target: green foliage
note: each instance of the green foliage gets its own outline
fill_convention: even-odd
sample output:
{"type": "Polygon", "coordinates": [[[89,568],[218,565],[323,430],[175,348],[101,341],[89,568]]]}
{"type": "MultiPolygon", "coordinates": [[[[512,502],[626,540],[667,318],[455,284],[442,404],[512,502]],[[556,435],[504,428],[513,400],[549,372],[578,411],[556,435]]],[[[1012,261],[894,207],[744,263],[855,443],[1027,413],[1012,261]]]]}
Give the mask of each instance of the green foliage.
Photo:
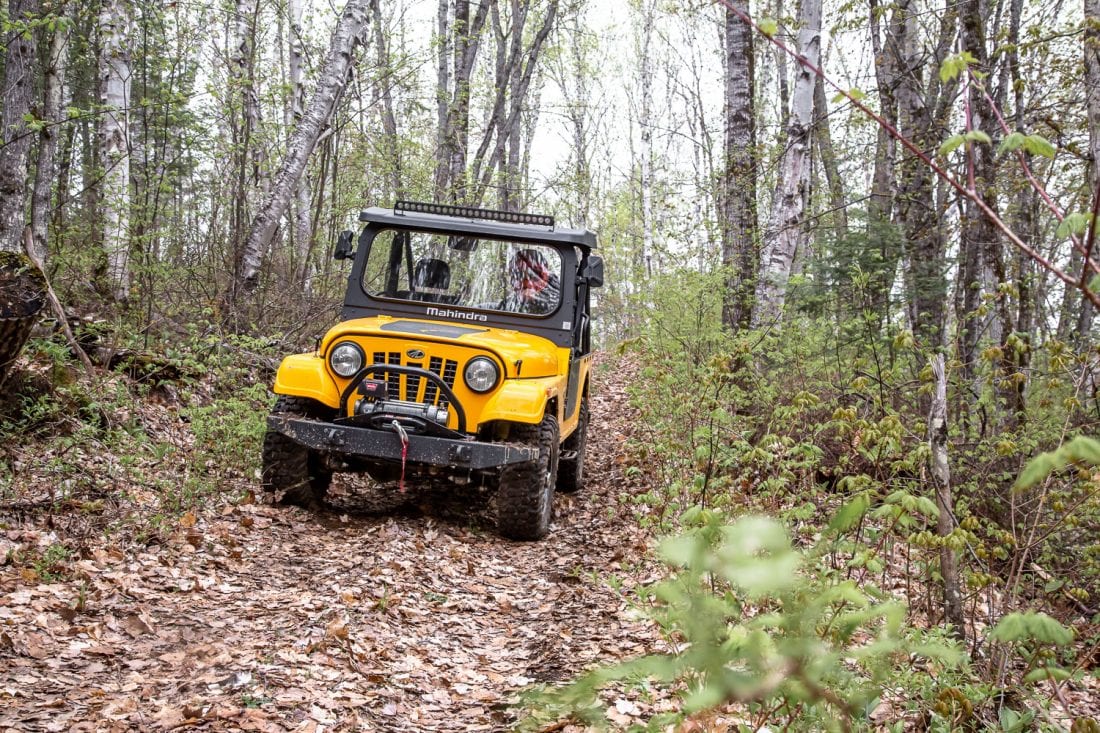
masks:
{"type": "MultiPolygon", "coordinates": [[[[672,575],[646,590],[648,612],[677,643],[676,653],[652,655],[589,673],[564,688],[540,691],[528,698],[531,716],[523,723],[528,730],[567,714],[598,725],[605,724],[598,692],[610,684],[657,685],[675,692],[682,704],[677,712],[653,717],[649,728],[660,729],[696,713],[738,702],[751,714],[770,710],[770,720],[797,730],[834,730],[864,720],[891,679],[907,670],[914,657],[945,670],[955,669],[963,655],[951,645],[935,640],[920,640],[903,631],[904,607],[874,589],[837,575],[815,550],[796,550],[781,524],[769,518],[746,516],[730,523],[722,513],[693,507],[681,517],[687,531],[662,543],[660,551],[672,575]]],[[[850,523],[853,510],[846,508],[830,525],[838,528],[850,523]]]]}

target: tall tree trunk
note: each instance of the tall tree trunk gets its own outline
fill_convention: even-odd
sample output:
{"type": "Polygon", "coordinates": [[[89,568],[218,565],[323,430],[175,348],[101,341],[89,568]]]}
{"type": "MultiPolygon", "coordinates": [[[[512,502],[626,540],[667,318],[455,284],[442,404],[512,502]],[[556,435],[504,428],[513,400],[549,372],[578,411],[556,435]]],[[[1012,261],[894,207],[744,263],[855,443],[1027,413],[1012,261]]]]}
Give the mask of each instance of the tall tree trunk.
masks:
{"type": "MultiPolygon", "coordinates": [[[[868,207],[867,233],[870,243],[868,251],[861,255],[859,264],[869,275],[869,309],[881,319],[888,317],[889,299],[900,255],[899,238],[895,235],[894,218],[896,206],[896,169],[897,146],[894,138],[880,125],[877,132],[871,195],[868,207]]],[[[890,6],[892,10],[887,21],[887,8],[880,5],[878,0],[869,0],[871,40],[875,61],[875,76],[881,116],[896,129],[898,111],[895,91],[900,81],[899,77],[902,73],[902,57],[907,29],[905,22],[911,0],[903,0],[890,6]]]]}
{"type": "MultiPolygon", "coordinates": [[[[35,84],[36,47],[34,31],[23,33],[11,33],[3,70],[3,96],[0,100],[0,184],[0,251],[19,253],[23,251],[23,230],[25,225],[26,187],[29,152],[33,137],[24,120],[31,110],[35,84]]],[[[39,0],[9,0],[9,17],[17,29],[27,18],[36,19],[39,13],[39,0]]]]}
{"type": "MultiPolygon", "coordinates": [[[[965,207],[966,215],[963,222],[961,247],[967,254],[965,313],[966,333],[964,339],[963,369],[966,382],[975,384],[980,320],[977,316],[986,269],[991,274],[994,293],[1006,279],[1002,244],[999,233],[992,223],[974,203],[968,200],[965,207]]],[[[960,5],[961,37],[963,50],[970,53],[975,60],[975,70],[989,74],[989,56],[986,45],[986,32],[983,0],[964,0],[960,5]]],[[[968,184],[990,208],[997,210],[994,161],[992,145],[968,141],[968,184]]],[[[991,138],[998,136],[993,110],[979,79],[971,78],[967,86],[968,129],[983,132],[991,138]]],[[[1003,339],[1013,331],[1005,296],[996,298],[996,324],[1003,339]]],[[[1001,339],[995,339],[1002,350],[1000,366],[1005,373],[995,389],[1000,405],[1011,390],[1006,384],[1011,373],[1011,363],[1007,358],[1001,339]]],[[[1004,417],[1004,409],[998,409],[998,418],[1004,417]]]]}
{"type": "Polygon", "coordinates": [[[395,79],[391,56],[386,41],[380,4],[379,0],[371,0],[370,4],[373,18],[373,38],[375,46],[377,63],[382,73],[382,80],[380,84],[380,98],[382,103],[381,116],[382,127],[385,138],[385,149],[388,156],[388,176],[394,197],[398,200],[406,198],[403,176],[403,166],[392,92],[395,79]]]}
{"type": "MultiPolygon", "coordinates": [[[[931,364],[934,377],[934,393],[927,426],[930,455],[932,484],[934,488],[936,505],[938,510],[937,535],[941,538],[947,538],[954,530],[953,503],[947,449],[948,430],[945,363],[943,353],[932,356],[931,364]]],[[[965,623],[955,550],[943,543],[940,553],[940,571],[943,587],[944,619],[952,628],[953,634],[960,639],[965,639],[965,623]]]]}
{"type": "Polygon", "coordinates": [[[265,201],[253,221],[239,260],[233,285],[228,300],[231,306],[235,303],[238,295],[252,290],[259,281],[263,253],[270,243],[278,223],[287,209],[310,156],[344,89],[352,66],[354,49],[368,21],[368,0],[348,0],[334,30],[326,58],[311,99],[289,142],[287,153],[265,201]]]}
{"type": "MultiPolygon", "coordinates": [[[[787,131],[786,147],[780,161],[771,221],[762,256],[762,267],[756,286],[756,306],[753,313],[753,326],[757,327],[775,322],[782,316],[788,282],[798,245],[805,235],[805,214],[809,198],[812,124],[814,117],[814,92],[816,75],[805,65],[799,64],[796,74],[787,131]]],[[[820,52],[821,0],[802,0],[800,13],[799,52],[808,65],[819,66],[820,52]]]]}
{"type": "Polygon", "coordinates": [[[129,227],[130,195],[130,105],[132,9],[128,0],[104,0],[99,17],[101,55],[99,64],[102,87],[102,112],[100,116],[99,139],[102,163],[104,167],[101,198],[102,234],[107,261],[107,283],[116,302],[127,302],[130,291],[130,248],[129,227]]]}
{"type": "MultiPolygon", "coordinates": [[[[303,82],[303,69],[304,47],[301,22],[303,9],[302,0],[289,0],[288,5],[289,21],[288,35],[289,43],[288,68],[291,93],[290,117],[294,125],[298,125],[304,113],[306,93],[303,82]]],[[[311,260],[312,242],[312,231],[310,189],[308,175],[302,175],[295,189],[294,218],[294,239],[296,247],[296,259],[298,264],[297,281],[301,283],[305,291],[309,293],[312,268],[311,260]]]]}
{"type": "MultiPolygon", "coordinates": [[[[903,229],[907,266],[905,281],[908,298],[908,318],[910,326],[924,348],[935,351],[945,346],[947,284],[946,277],[946,240],[942,228],[943,212],[939,210],[935,196],[935,181],[929,168],[915,156],[905,155],[900,162],[897,202],[898,219],[903,229]]],[[[954,94],[954,82],[941,82],[937,69],[948,53],[955,35],[955,11],[949,2],[944,8],[936,47],[929,49],[919,39],[916,17],[907,10],[901,21],[906,27],[900,59],[902,71],[896,93],[898,104],[898,123],[901,131],[927,153],[933,152],[944,135],[950,101],[954,94]],[[924,60],[931,56],[931,65],[924,60]],[[924,80],[927,66],[928,80],[924,80]]]]}
{"type": "Polygon", "coordinates": [[[814,91],[814,143],[825,174],[829,198],[830,213],[833,220],[834,241],[839,242],[846,238],[848,230],[848,222],[846,210],[846,198],[844,184],[840,174],[836,153],[832,140],[827,99],[824,88],[824,80],[816,75],[814,91]]]}
{"type": "MultiPolygon", "coordinates": [[[[28,153],[32,136],[26,126],[25,117],[31,110],[35,84],[34,74],[36,50],[35,33],[29,30],[24,33],[12,32],[0,73],[4,83],[0,109],[0,386],[5,379],[12,363],[23,348],[35,320],[45,301],[45,283],[38,270],[31,266],[24,251],[25,212],[28,153]]],[[[18,29],[25,21],[38,19],[39,5],[38,0],[10,0],[8,7],[10,21],[18,29]]]]}
{"type": "Polygon", "coordinates": [[[437,199],[458,203],[467,202],[467,161],[469,137],[470,87],[471,76],[479,48],[482,33],[491,5],[497,0],[481,0],[471,21],[469,0],[454,0],[454,12],[450,42],[453,49],[453,66],[448,74],[440,74],[440,81],[449,78],[453,85],[453,90],[448,100],[443,129],[440,135],[441,145],[436,167],[435,184],[437,199]]]}
{"type": "Polygon", "coordinates": [[[640,99],[639,119],[640,141],[639,180],[642,211],[641,223],[642,235],[642,247],[638,254],[639,261],[635,263],[635,270],[644,281],[652,276],[651,263],[653,251],[655,222],[654,218],[653,193],[653,89],[654,81],[652,50],[652,37],[654,30],[655,0],[641,0],[641,24],[639,85],[640,99]]]}
{"type": "Polygon", "coordinates": [[[545,42],[554,26],[559,0],[551,0],[541,26],[525,53],[517,39],[513,39],[506,68],[511,81],[498,88],[486,134],[474,156],[472,169],[476,184],[474,191],[468,196],[468,202],[474,206],[481,202],[491,182],[493,173],[502,165],[510,141],[521,127],[521,113],[545,42]],[[506,118],[502,119],[506,107],[508,111],[506,118]]]}
{"type": "MultiPolygon", "coordinates": [[[[734,330],[750,327],[756,275],[759,266],[757,206],[756,196],[758,151],[756,141],[754,91],[754,56],[752,30],[737,15],[726,9],[724,23],[724,115],[725,121],[724,162],[722,172],[720,226],[722,247],[721,260],[725,274],[722,314],[723,323],[727,329],[734,330]]],[[[748,14],[748,0],[734,0],[734,6],[748,14]]]]}
{"type": "Polygon", "coordinates": [[[62,96],[68,57],[69,28],[64,16],[65,9],[62,5],[60,22],[52,34],[47,64],[44,70],[43,89],[43,118],[46,123],[39,134],[38,152],[31,204],[31,223],[36,259],[44,264],[47,259],[47,239],[51,193],[56,176],[56,157],[58,137],[63,131],[61,116],[62,96]]]}
{"type": "MultiPolygon", "coordinates": [[[[1100,196],[1100,0],[1084,0],[1085,31],[1084,36],[1084,52],[1086,107],[1089,135],[1091,194],[1093,198],[1100,196]]],[[[1081,297],[1081,312],[1076,331],[1078,342],[1083,346],[1091,343],[1089,336],[1094,311],[1091,302],[1081,297]]],[[[1093,227],[1099,227],[1100,223],[1093,221],[1093,227]]],[[[1094,258],[1096,254],[1094,242],[1094,250],[1091,254],[1094,258]]]]}

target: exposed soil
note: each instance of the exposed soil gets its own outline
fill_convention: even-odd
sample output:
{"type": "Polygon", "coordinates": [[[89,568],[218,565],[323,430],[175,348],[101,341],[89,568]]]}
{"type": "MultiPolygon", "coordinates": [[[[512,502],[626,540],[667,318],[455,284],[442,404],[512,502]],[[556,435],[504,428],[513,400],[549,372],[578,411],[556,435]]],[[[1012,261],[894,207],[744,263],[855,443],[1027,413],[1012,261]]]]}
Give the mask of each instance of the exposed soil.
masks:
{"type": "MultiPolygon", "coordinates": [[[[336,483],[333,509],[319,514],[244,501],[184,515],[175,529],[154,545],[86,538],[61,577],[47,583],[10,562],[0,568],[0,730],[346,730],[427,731],[509,730],[515,722],[514,695],[532,683],[560,681],[597,661],[611,661],[662,648],[654,628],[632,614],[623,596],[606,583],[613,573],[629,588],[650,578],[642,559],[649,541],[619,498],[637,490],[621,471],[629,419],[621,384],[603,382],[593,400],[588,489],[572,496],[557,496],[551,536],[537,544],[505,541],[492,532],[491,507],[468,496],[400,495],[349,480],[336,483]]],[[[16,518],[8,513],[0,538],[10,549],[55,542],[56,533],[39,514],[16,518]]]]}

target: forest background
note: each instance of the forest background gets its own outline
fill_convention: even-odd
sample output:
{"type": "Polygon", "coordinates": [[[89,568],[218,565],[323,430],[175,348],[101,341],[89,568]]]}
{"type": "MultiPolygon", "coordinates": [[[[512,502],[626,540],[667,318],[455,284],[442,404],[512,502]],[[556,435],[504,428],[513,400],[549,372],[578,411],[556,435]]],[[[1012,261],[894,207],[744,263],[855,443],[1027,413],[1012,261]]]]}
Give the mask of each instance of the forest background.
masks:
{"type": "MultiPolygon", "coordinates": [[[[0,482],[2,501],[21,502],[20,444],[33,440],[70,449],[139,439],[125,431],[102,438],[102,415],[166,382],[212,383],[215,397],[196,425],[212,461],[164,504],[178,513],[220,489],[227,472],[247,476],[255,467],[268,394],[247,370],[312,342],[337,316],[346,276],[331,259],[331,246],[363,207],[412,198],[545,213],[598,232],[609,275],[597,303],[599,343],[640,359],[638,471],[658,476],[659,487],[637,501],[637,521],[659,532],[684,531],[701,544],[665,549],[687,586],[740,587],[741,575],[723,575],[722,552],[749,530],[724,525],[726,514],[768,511],[816,549],[799,550],[805,585],[746,588],[713,629],[682,628],[689,611],[669,617],[670,634],[723,634],[748,599],[794,624],[764,635],[833,644],[833,668],[807,669],[805,648],[717,645],[723,665],[734,655],[764,681],[776,654],[789,662],[781,685],[744,687],[697,658],[684,668],[646,667],[645,674],[695,680],[685,711],[740,698],[800,720],[816,708],[858,722],[891,667],[883,656],[841,673],[860,639],[890,637],[889,654],[923,654],[958,677],[914,694],[914,703],[949,727],[961,716],[983,716],[999,725],[1070,725],[1066,691],[1084,685],[1097,660],[1100,581],[1100,445],[1088,439],[1100,418],[1094,315],[1100,300],[1094,244],[1100,193],[1100,3],[1018,0],[685,3],[644,0],[610,8],[574,0],[308,3],[303,0],[196,2],[6,0],[2,14],[0,187],[5,363],[32,337],[8,378],[0,482]],[[882,586],[893,571],[905,576],[906,624],[893,624],[882,586]],[[1023,724],[1002,691],[1026,683],[1034,706],[1023,724]],[[42,265],[33,294],[19,289],[29,257],[42,265]],[[55,331],[30,331],[39,306],[51,312],[55,331]],[[837,639],[841,609],[864,609],[837,639]],[[834,620],[808,622],[810,607],[834,620]]],[[[102,486],[62,460],[56,506],[102,486]]],[[[767,525],[745,562],[797,552],[767,525]]]]}

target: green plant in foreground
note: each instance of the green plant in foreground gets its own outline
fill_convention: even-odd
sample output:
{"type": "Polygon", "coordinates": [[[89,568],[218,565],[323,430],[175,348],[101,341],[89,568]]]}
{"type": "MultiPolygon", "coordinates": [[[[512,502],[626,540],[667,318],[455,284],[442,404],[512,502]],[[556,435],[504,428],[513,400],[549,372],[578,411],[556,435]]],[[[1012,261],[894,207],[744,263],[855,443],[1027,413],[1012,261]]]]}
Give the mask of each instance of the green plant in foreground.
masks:
{"type": "MultiPolygon", "coordinates": [[[[677,653],[651,655],[592,671],[563,688],[537,690],[527,698],[530,715],[523,724],[528,729],[568,715],[595,725],[606,725],[598,695],[601,689],[612,684],[661,685],[681,698],[680,711],[654,716],[649,727],[660,728],[697,713],[740,702],[749,715],[801,729],[850,729],[873,708],[884,682],[910,665],[912,655],[924,657],[927,664],[941,669],[956,666],[962,654],[946,644],[911,642],[903,626],[905,607],[869,585],[861,587],[819,562],[825,548],[794,549],[782,525],[764,517],[744,517],[731,524],[718,512],[694,508],[681,517],[687,531],[662,543],[660,552],[673,574],[649,589],[650,614],[681,649],[677,653]]],[[[825,535],[847,531],[867,507],[841,510],[825,535]]]]}

